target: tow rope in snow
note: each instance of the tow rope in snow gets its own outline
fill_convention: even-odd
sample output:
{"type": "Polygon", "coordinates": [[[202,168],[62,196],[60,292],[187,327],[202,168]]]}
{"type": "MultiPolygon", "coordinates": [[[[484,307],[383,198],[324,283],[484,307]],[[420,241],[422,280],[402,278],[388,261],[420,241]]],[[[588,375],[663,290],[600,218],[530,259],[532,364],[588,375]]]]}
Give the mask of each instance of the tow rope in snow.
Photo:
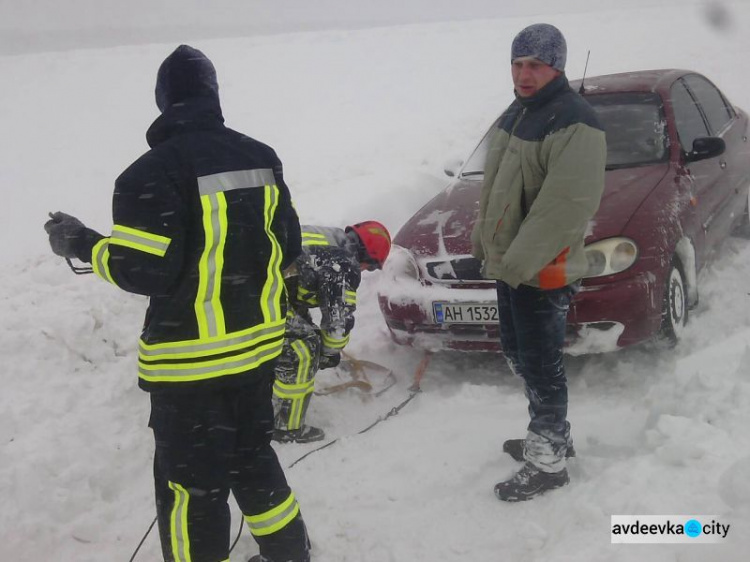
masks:
{"type": "MultiPolygon", "coordinates": [[[[421,390],[418,388],[414,390],[410,388],[408,397],[398,405],[394,407],[386,414],[380,417],[374,422],[362,430],[357,433],[357,435],[365,433],[383,421],[398,414],[421,390]]],[[[329,442],[308,452],[290,464],[287,469],[290,469],[314,453],[327,448],[339,441],[338,437],[329,442]]],[[[157,520],[155,516],[145,534],[139,543],[129,561],[133,562],[141,547],[150,533],[157,520]]],[[[230,555],[235,547],[241,535],[243,528],[243,521],[241,517],[238,533],[229,550],[230,555]]]]}
{"type": "Polygon", "coordinates": [[[373,394],[376,398],[383,394],[397,382],[392,370],[377,363],[365,360],[358,359],[346,352],[341,351],[342,361],[337,371],[342,370],[350,375],[351,380],[330,386],[321,388],[315,391],[315,395],[328,395],[336,393],[352,388],[356,388],[364,392],[373,394]],[[367,374],[368,371],[384,373],[383,381],[379,389],[375,390],[367,374]]]}
{"type": "MultiPolygon", "coordinates": [[[[380,417],[374,422],[357,433],[356,435],[360,435],[365,433],[383,421],[398,414],[415,396],[421,392],[420,384],[429,363],[431,356],[431,352],[426,352],[415,372],[412,384],[409,388],[409,396],[399,404],[391,409],[388,413],[380,417]]],[[[341,438],[335,438],[329,442],[308,452],[289,465],[288,470],[309,456],[319,451],[327,448],[336,443],[341,438]]]]}
{"type": "MultiPolygon", "coordinates": [[[[362,434],[368,431],[383,421],[398,414],[420,391],[419,389],[415,390],[410,390],[410,395],[398,405],[394,407],[386,414],[380,417],[370,425],[357,433],[356,435],[362,434]]],[[[292,468],[297,464],[314,453],[327,448],[339,441],[340,438],[335,438],[327,443],[306,453],[288,466],[288,470],[292,468]]]]}
{"type": "MultiPolygon", "coordinates": [[[[429,364],[431,357],[431,352],[427,351],[424,355],[417,368],[413,380],[412,385],[408,388],[409,396],[383,416],[381,416],[374,422],[357,433],[356,435],[364,434],[382,422],[396,415],[421,392],[420,384],[429,364]]],[[[290,469],[311,455],[327,448],[338,442],[340,438],[337,437],[329,442],[306,453],[289,465],[286,469],[290,469]]],[[[129,560],[129,562],[134,562],[137,554],[156,523],[157,517],[154,518],[129,560]]],[[[233,550],[239,541],[243,528],[244,521],[241,517],[238,533],[229,550],[229,555],[233,550]]]]}
{"type": "Polygon", "coordinates": [[[157,521],[157,517],[155,516],[146,532],[137,546],[130,559],[129,558],[129,562],[133,562],[137,554],[157,521]]]}

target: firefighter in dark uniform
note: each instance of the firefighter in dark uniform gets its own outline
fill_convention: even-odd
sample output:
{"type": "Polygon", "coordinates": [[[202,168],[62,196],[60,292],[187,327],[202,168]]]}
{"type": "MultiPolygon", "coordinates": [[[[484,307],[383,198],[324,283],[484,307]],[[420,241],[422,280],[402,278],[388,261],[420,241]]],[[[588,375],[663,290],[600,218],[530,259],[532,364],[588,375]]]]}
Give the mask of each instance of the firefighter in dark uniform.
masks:
{"type": "Polygon", "coordinates": [[[361,272],[381,269],[390,250],[391,240],[387,229],[379,222],[367,221],[342,229],[332,227],[302,226],[302,252],[286,273],[290,306],[287,315],[287,328],[281,356],[276,365],[276,381],[274,387],[275,430],[273,439],[280,442],[309,442],[324,439],[324,430],[303,423],[314,388],[314,377],[318,370],[334,367],[339,364],[342,351],[349,341],[350,333],[354,326],[354,312],[356,308],[356,292],[360,284],[361,272]],[[320,326],[315,325],[310,313],[311,308],[320,308],[320,326]]]}
{"type": "Polygon", "coordinates": [[[272,148],[224,126],[214,66],[202,52],[182,44],[162,63],[157,76],[156,101],[161,114],[146,133],[151,149],[124,171],[116,181],[113,202],[113,230],[107,238],[86,227],[76,218],[57,212],[45,226],[54,253],[88,262],[98,276],[124,290],[151,297],[138,350],[139,386],[151,394],[150,426],[155,436],[154,470],[158,519],[164,559],[169,562],[226,562],[229,558],[230,513],[227,501],[231,490],[258,545],[263,560],[309,562],[309,542],[298,505],[270,443],[273,429],[272,389],[275,363],[283,348],[286,312],[282,272],[300,252],[300,228],[282,172],[281,163],[272,148]]]}

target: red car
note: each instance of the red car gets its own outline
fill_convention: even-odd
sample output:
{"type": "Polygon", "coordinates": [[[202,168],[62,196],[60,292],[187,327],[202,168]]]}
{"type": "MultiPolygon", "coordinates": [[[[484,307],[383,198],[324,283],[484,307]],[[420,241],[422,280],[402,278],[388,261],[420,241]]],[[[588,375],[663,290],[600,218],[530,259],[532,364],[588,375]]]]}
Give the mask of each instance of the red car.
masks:
{"type": "MultiPolygon", "coordinates": [[[[750,151],[747,113],[732,105],[716,86],[699,74],[683,70],[654,70],[585,78],[583,95],[595,110],[606,131],[608,147],[606,185],[600,207],[585,239],[589,270],[568,315],[568,353],[584,353],[609,351],[662,336],[676,342],[691,307],[698,302],[698,274],[739,222],[747,221],[750,151]]],[[[470,234],[477,215],[486,149],[496,122],[458,173],[446,170],[455,180],[414,215],[397,233],[379,293],[379,304],[394,341],[426,349],[497,350],[499,345],[495,283],[480,276],[480,263],[471,256],[470,234]]],[[[580,91],[580,80],[570,85],[580,91]]]]}

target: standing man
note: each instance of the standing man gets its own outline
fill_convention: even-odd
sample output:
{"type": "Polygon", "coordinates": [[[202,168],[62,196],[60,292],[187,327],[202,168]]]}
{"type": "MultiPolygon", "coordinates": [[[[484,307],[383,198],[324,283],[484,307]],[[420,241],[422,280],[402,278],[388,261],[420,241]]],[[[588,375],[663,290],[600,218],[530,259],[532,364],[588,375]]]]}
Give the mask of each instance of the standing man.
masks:
{"type": "Polygon", "coordinates": [[[287,284],[290,302],[284,348],[276,367],[276,381],[274,386],[275,426],[273,439],[280,442],[296,442],[303,443],[321,440],[326,436],[322,429],[304,424],[305,418],[314,387],[314,378],[318,370],[335,367],[340,363],[342,349],[347,345],[355,320],[356,294],[361,278],[361,272],[381,269],[389,253],[391,245],[390,235],[385,226],[376,221],[366,221],[342,229],[333,227],[302,226],[302,252],[287,273],[287,284]],[[319,308],[321,315],[320,325],[316,326],[310,313],[311,308],[319,308]]]}
{"type": "Polygon", "coordinates": [[[67,214],[56,212],[44,226],[55,254],[91,263],[96,275],[126,291],[150,296],[138,354],[139,386],[151,394],[151,426],[155,439],[154,471],[157,513],[164,560],[168,562],[226,562],[229,557],[230,514],[227,500],[231,489],[264,559],[277,562],[309,562],[309,543],[298,505],[270,443],[273,428],[272,391],[274,364],[282,349],[286,311],[281,270],[300,253],[300,229],[278,158],[272,148],[224,126],[214,65],[201,51],[182,44],[159,67],[155,93],[160,115],[146,133],[150,149],[116,179],[113,201],[113,231],[106,238],[67,214]]]}
{"type": "Polygon", "coordinates": [[[588,224],[598,208],[603,190],[606,155],[605,134],[590,105],[570,88],[565,74],[566,42],[560,31],[550,24],[534,24],[521,31],[512,42],[511,67],[516,99],[503,115],[488,152],[478,218],[472,234],[473,255],[483,261],[483,276],[497,281],[501,344],[510,368],[523,379],[529,404],[530,421],[525,439],[506,440],[502,449],[524,465],[514,477],[495,486],[495,493],[502,501],[524,501],[569,482],[565,458],[574,455],[567,416],[568,399],[563,354],[566,318],[572,296],[576,293],[588,268],[583,243],[588,224]]]}

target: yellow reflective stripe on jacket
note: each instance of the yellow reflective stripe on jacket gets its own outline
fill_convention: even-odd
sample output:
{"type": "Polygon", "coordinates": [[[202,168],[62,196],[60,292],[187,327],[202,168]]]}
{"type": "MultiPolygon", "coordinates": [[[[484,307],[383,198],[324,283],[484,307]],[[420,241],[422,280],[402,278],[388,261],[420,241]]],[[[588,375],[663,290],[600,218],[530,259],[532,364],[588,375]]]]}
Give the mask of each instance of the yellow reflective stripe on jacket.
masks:
{"type": "MultiPolygon", "coordinates": [[[[196,315],[201,338],[212,337],[225,334],[226,330],[220,295],[225,246],[228,226],[226,209],[227,205],[225,192],[241,189],[275,186],[275,176],[271,168],[230,171],[198,177],[197,179],[203,214],[203,226],[205,238],[205,247],[199,263],[199,286],[195,304],[196,315]]],[[[277,318],[272,314],[266,314],[267,303],[262,303],[265,321],[273,321],[277,318]]],[[[273,252],[280,247],[274,236],[271,262],[277,259],[280,264],[281,258],[275,258],[273,252]]],[[[280,273],[270,283],[272,287],[279,283],[280,273]]],[[[268,212],[268,203],[266,209],[266,220],[268,212]]]]}
{"type": "Polygon", "coordinates": [[[283,319],[275,322],[257,325],[247,329],[212,338],[189,340],[151,344],[147,344],[142,339],[139,343],[139,359],[146,361],[185,359],[197,359],[239,350],[244,347],[271,339],[283,337],[285,330],[285,323],[283,319]]]}
{"type": "Polygon", "coordinates": [[[203,227],[205,239],[205,244],[199,263],[199,277],[197,294],[194,305],[200,338],[214,337],[226,333],[223,310],[220,298],[222,274],[224,262],[224,247],[226,242],[227,228],[227,206],[225,194],[220,192],[202,195],[200,199],[203,210],[203,227]]]}
{"type": "Polygon", "coordinates": [[[345,299],[344,299],[346,304],[356,304],[356,291],[348,290],[346,290],[345,293],[345,299]]]}
{"type": "Polygon", "coordinates": [[[319,303],[317,293],[306,289],[300,285],[298,286],[297,299],[305,303],[316,307],[319,303]]]}
{"type": "Polygon", "coordinates": [[[255,536],[265,536],[277,532],[282,529],[287,525],[296,517],[299,512],[299,506],[293,493],[290,493],[289,497],[280,505],[264,513],[256,515],[245,515],[245,519],[251,532],[255,536]]]}
{"type": "Polygon", "coordinates": [[[92,248],[92,267],[94,272],[97,276],[110,283],[115,284],[109,269],[109,238],[103,238],[92,248]]]}
{"type": "Polygon", "coordinates": [[[330,245],[325,235],[316,233],[304,232],[303,230],[302,235],[302,246],[321,245],[330,245]]]}
{"type": "Polygon", "coordinates": [[[261,295],[261,304],[265,322],[274,322],[282,318],[281,302],[284,291],[284,285],[281,271],[282,249],[271,227],[274,219],[279,199],[279,191],[276,185],[265,185],[264,225],[266,234],[271,244],[271,254],[267,269],[267,277],[261,295]]]}
{"type": "Polygon", "coordinates": [[[341,349],[345,347],[350,339],[349,334],[342,338],[336,338],[324,331],[321,332],[323,346],[328,348],[335,349],[341,349]]]}
{"type": "Polygon", "coordinates": [[[170,238],[154,234],[144,231],[122,225],[113,225],[112,234],[110,240],[110,244],[123,246],[140,251],[161,257],[165,255],[171,242],[170,238]]]}
{"type": "Polygon", "coordinates": [[[218,359],[185,363],[147,363],[139,361],[139,377],[146,381],[153,382],[168,382],[173,383],[203,380],[249,371],[278,356],[282,350],[283,340],[277,339],[241,354],[224,357],[218,359]]]}
{"type": "Polygon", "coordinates": [[[170,516],[170,534],[172,554],[175,562],[191,562],[190,549],[190,541],[188,531],[188,518],[189,494],[187,490],[178,484],[173,482],[168,482],[169,488],[174,491],[174,501],[170,516]]]}

